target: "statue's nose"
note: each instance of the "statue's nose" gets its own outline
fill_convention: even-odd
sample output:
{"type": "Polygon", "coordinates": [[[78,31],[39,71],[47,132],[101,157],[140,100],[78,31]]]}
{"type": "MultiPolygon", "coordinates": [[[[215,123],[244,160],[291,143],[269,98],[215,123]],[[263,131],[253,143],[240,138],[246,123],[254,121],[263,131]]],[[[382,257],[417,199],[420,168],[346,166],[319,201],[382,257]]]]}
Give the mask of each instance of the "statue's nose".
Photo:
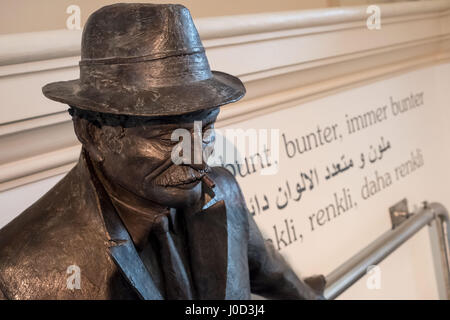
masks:
{"type": "Polygon", "coordinates": [[[203,171],[207,169],[208,165],[206,164],[204,156],[207,149],[209,143],[205,143],[202,136],[202,132],[200,127],[200,130],[194,130],[192,134],[192,139],[193,143],[191,145],[191,156],[189,166],[194,169],[199,171],[203,171]]]}

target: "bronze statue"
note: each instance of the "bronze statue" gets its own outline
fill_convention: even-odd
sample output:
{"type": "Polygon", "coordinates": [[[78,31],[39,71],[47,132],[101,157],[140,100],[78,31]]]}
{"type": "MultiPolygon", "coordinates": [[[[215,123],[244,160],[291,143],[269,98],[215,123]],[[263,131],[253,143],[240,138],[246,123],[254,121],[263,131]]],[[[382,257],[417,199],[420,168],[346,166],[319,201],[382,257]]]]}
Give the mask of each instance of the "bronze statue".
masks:
{"type": "MultiPolygon", "coordinates": [[[[322,276],[300,280],[270,243],[265,242],[247,209],[239,187],[232,175],[224,168],[209,168],[205,163],[175,165],[170,158],[172,149],[171,132],[180,127],[192,130],[193,120],[202,121],[204,131],[213,126],[221,105],[237,101],[246,93],[240,79],[227,74],[210,70],[203,46],[188,10],[181,5],[117,4],[102,8],[91,15],[86,24],[83,34],[80,67],[80,79],[48,84],[42,90],[46,97],[69,105],[76,134],[83,146],[78,164],[49,192],[0,231],[0,298],[12,299],[249,299],[251,292],[270,298],[289,299],[320,299],[324,284],[322,276]],[[79,288],[68,287],[69,266],[79,268],[80,281],[79,288]]],[[[212,141],[203,141],[203,148],[209,148],[212,141]]]]}

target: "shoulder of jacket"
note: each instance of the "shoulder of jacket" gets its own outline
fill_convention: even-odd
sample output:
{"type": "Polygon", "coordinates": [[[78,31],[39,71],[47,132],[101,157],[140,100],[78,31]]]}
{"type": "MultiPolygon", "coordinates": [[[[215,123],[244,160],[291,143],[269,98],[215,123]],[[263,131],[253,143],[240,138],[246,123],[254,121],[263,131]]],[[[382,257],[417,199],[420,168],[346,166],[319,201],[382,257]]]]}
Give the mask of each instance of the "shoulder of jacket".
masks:
{"type": "Polygon", "coordinates": [[[106,252],[107,242],[95,197],[90,189],[86,187],[87,182],[82,180],[77,174],[79,172],[71,172],[41,198],[0,230],[0,288],[3,292],[0,295],[12,299],[38,293],[38,288],[45,285],[44,279],[58,279],[59,283],[64,283],[68,266],[73,265],[91,265],[90,261],[92,252],[98,252],[98,260],[109,262],[106,252]]]}
{"type": "Polygon", "coordinates": [[[236,179],[230,171],[223,167],[212,167],[209,175],[216,185],[216,189],[221,192],[228,197],[232,196],[238,198],[243,198],[242,192],[238,183],[236,179]]]}

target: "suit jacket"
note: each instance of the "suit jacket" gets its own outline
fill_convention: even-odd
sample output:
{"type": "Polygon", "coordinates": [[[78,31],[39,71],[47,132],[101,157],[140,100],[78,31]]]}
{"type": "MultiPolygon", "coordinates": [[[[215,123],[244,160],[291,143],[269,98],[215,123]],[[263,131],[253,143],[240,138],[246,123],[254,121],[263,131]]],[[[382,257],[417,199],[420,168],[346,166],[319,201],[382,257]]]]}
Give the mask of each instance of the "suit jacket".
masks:
{"type": "MultiPolygon", "coordinates": [[[[163,299],[155,284],[151,270],[147,269],[136,250],[130,237],[100,183],[93,174],[89,162],[82,152],[79,162],[61,181],[34,204],[0,230],[0,299],[163,299]],[[79,267],[81,279],[80,288],[68,289],[67,282],[74,270],[69,267],[74,265],[79,267]]],[[[249,299],[251,292],[271,298],[300,299],[313,299],[318,296],[309,286],[299,279],[269,242],[264,241],[252,217],[248,212],[240,189],[233,176],[225,168],[213,168],[211,175],[216,184],[213,197],[204,196],[202,211],[189,214],[186,219],[193,281],[200,299],[249,299]]]]}

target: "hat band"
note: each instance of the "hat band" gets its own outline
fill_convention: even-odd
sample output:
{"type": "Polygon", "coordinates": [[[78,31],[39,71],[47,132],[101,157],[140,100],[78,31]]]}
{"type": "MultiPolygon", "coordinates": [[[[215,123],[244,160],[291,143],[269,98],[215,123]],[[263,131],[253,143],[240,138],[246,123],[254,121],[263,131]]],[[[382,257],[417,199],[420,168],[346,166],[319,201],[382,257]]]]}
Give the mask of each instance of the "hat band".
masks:
{"type": "Polygon", "coordinates": [[[88,59],[84,59],[79,62],[79,66],[86,65],[116,64],[131,63],[150,61],[161,59],[178,56],[189,55],[200,53],[204,53],[205,51],[203,47],[192,47],[189,52],[185,49],[177,50],[170,50],[137,57],[116,57],[106,58],[88,59]]]}
{"type": "Polygon", "coordinates": [[[197,53],[179,56],[174,56],[156,60],[134,61],[130,63],[104,64],[80,64],[80,78],[82,85],[93,87],[99,90],[114,88],[118,87],[128,89],[132,91],[136,89],[144,90],[156,87],[161,87],[182,85],[191,82],[206,80],[211,78],[212,74],[205,53],[197,53]]]}

